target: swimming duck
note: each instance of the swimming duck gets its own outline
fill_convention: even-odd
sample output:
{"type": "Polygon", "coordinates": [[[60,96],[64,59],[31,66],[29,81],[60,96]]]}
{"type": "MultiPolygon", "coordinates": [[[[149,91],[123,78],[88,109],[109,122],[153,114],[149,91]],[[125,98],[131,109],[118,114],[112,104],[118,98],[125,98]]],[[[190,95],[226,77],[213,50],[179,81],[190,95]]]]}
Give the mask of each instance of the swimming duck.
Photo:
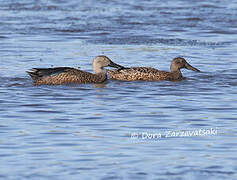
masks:
{"type": "Polygon", "coordinates": [[[123,68],[116,70],[108,70],[107,72],[112,80],[132,81],[138,81],[136,80],[147,81],[153,81],[168,80],[173,81],[182,80],[183,78],[182,74],[180,70],[180,69],[185,68],[194,71],[199,72],[201,71],[197,69],[192,66],[188,63],[187,63],[185,59],[180,57],[177,57],[172,60],[170,67],[170,72],[162,71],[159,70],[151,67],[139,67],[123,68]]]}
{"type": "Polygon", "coordinates": [[[77,68],[66,67],[44,68],[34,68],[26,72],[30,75],[34,82],[32,83],[35,85],[56,85],[72,83],[100,83],[104,82],[107,78],[106,73],[103,68],[108,66],[112,67],[117,68],[123,68],[123,66],[121,66],[111,61],[108,57],[104,56],[97,56],[93,59],[92,66],[94,74],[84,71],[80,70],[77,68]]]}

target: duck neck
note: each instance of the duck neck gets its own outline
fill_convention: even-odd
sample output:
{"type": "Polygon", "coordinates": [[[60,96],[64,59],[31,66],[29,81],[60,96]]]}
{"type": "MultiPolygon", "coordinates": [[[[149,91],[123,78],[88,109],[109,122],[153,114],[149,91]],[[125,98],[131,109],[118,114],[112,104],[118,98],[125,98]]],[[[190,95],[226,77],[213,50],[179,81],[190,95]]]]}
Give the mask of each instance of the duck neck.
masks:
{"type": "Polygon", "coordinates": [[[107,76],[105,72],[103,71],[99,73],[95,73],[94,76],[96,80],[96,82],[102,83],[103,82],[107,79],[107,76]]]}
{"type": "Polygon", "coordinates": [[[180,73],[180,68],[176,67],[178,66],[173,65],[173,63],[171,63],[170,68],[170,72],[174,72],[179,71],[180,73]]]}
{"type": "Polygon", "coordinates": [[[181,69],[177,69],[170,72],[170,73],[173,79],[174,80],[178,80],[183,78],[182,74],[180,70],[181,69]]]}

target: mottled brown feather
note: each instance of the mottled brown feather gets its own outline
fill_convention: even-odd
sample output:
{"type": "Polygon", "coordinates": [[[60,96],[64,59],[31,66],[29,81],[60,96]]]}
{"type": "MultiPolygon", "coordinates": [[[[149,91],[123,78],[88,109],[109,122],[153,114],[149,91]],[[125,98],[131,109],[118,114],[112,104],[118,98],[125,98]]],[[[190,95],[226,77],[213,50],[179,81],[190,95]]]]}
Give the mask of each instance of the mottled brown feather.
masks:
{"type": "Polygon", "coordinates": [[[107,72],[112,80],[132,81],[140,80],[145,81],[151,81],[170,80],[180,80],[182,79],[182,75],[180,71],[171,72],[161,71],[151,67],[131,67],[131,68],[119,70],[111,70],[107,71],[107,72]]]}
{"type": "MultiPolygon", "coordinates": [[[[82,71],[78,69],[69,68],[65,70],[63,70],[65,71],[58,74],[56,74],[45,76],[39,76],[38,78],[34,79],[34,85],[43,85],[41,84],[50,85],[56,85],[74,83],[100,83],[104,82],[107,78],[105,73],[103,73],[93,74],[88,72],[82,71]]],[[[37,71],[34,73],[38,74],[41,74],[40,69],[37,73],[37,71]]],[[[53,68],[49,68],[49,70],[51,69],[53,68]]]]}
{"type": "Polygon", "coordinates": [[[45,68],[34,68],[27,72],[30,75],[34,82],[32,83],[35,85],[56,85],[74,83],[100,83],[104,82],[107,78],[106,73],[104,69],[104,67],[108,67],[121,68],[119,69],[124,68],[124,67],[111,61],[107,56],[102,55],[98,56],[95,56],[92,62],[92,67],[94,74],[77,69],[69,67],[65,67],[45,68]]]}
{"type": "Polygon", "coordinates": [[[188,63],[187,63],[185,59],[181,57],[176,57],[178,58],[174,58],[171,62],[170,68],[170,72],[162,71],[155,69],[151,67],[136,67],[126,68],[115,70],[111,70],[107,71],[111,79],[115,80],[132,81],[140,80],[145,81],[156,81],[165,80],[176,81],[184,79],[180,70],[180,69],[185,68],[194,71],[199,72],[201,71],[192,66],[188,63]]]}

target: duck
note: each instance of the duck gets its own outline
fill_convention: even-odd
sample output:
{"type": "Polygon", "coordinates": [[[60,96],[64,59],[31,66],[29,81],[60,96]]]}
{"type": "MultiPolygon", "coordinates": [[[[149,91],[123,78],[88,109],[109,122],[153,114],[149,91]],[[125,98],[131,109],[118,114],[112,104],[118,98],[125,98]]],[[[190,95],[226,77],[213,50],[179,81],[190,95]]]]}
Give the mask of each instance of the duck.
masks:
{"type": "Polygon", "coordinates": [[[102,55],[98,55],[100,56],[95,56],[92,63],[92,68],[94,73],[92,73],[80,70],[80,68],[65,67],[45,68],[33,68],[29,71],[26,71],[30,76],[33,80],[33,85],[58,85],[74,83],[82,84],[89,83],[102,83],[106,81],[107,79],[107,75],[105,69],[104,71],[104,67],[112,67],[122,69],[125,67],[115,63],[106,56],[102,55]]]}
{"type": "Polygon", "coordinates": [[[164,80],[171,81],[178,81],[184,79],[186,79],[182,76],[181,69],[184,68],[197,72],[200,72],[200,70],[190,65],[184,58],[180,57],[175,57],[171,62],[170,68],[170,72],[164,71],[159,70],[151,67],[138,67],[122,68],[115,70],[108,70],[107,72],[110,77],[111,80],[131,81],[160,81],[164,80]]]}

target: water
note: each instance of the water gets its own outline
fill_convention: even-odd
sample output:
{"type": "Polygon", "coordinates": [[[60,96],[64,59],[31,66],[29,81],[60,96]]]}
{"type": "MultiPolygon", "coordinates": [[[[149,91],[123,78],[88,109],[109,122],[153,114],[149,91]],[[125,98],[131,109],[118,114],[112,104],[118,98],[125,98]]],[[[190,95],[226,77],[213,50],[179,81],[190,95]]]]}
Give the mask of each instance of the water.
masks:
{"type": "Polygon", "coordinates": [[[206,2],[184,0],[174,1],[131,1],[125,2],[115,1],[66,1],[60,0],[38,1],[6,1],[0,0],[0,52],[1,56],[0,73],[0,175],[0,179],[113,179],[188,179],[237,179],[236,155],[237,147],[236,141],[237,101],[236,97],[237,87],[237,57],[236,53],[237,39],[237,2],[213,0],[206,2]],[[172,58],[179,56],[185,57],[190,64],[203,72],[199,73],[183,70],[183,74],[187,79],[180,82],[134,82],[108,81],[104,84],[97,85],[93,84],[32,87],[32,81],[25,71],[33,67],[70,66],[90,71],[93,57],[101,54],[109,57],[115,62],[125,66],[150,66],[167,71],[172,58]],[[194,134],[190,137],[174,136],[174,133],[203,131],[207,131],[214,130],[211,134],[202,135],[194,134]],[[170,131],[173,136],[166,137],[170,131]]]}

